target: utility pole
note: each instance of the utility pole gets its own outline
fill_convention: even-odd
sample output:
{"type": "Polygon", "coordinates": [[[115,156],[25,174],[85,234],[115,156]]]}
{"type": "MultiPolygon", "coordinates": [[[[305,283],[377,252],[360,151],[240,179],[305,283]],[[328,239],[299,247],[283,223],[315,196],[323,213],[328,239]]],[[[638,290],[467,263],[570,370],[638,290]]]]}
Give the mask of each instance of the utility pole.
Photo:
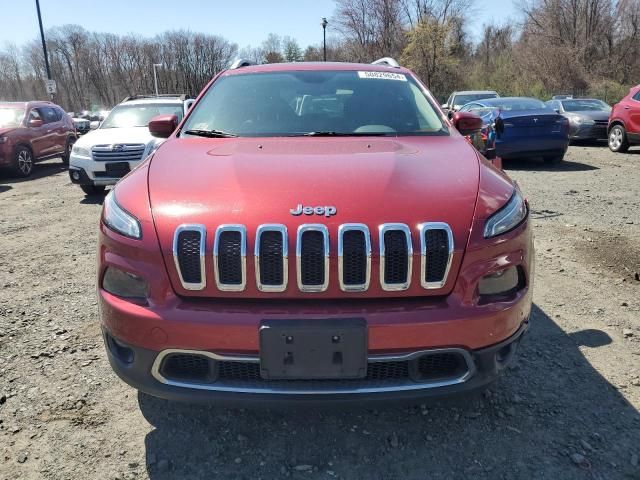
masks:
{"type": "MultiPolygon", "coordinates": [[[[51,75],[49,62],[44,32],[40,9],[39,0],[36,0],[36,5],[40,31],[43,50],[45,62],[47,77],[48,80],[52,80],[51,75]]],[[[53,94],[51,94],[51,98],[53,99],[53,94]]]]}
{"type": "Polygon", "coordinates": [[[328,24],[328,23],[327,19],[323,17],[322,20],[321,24],[323,28],[323,57],[325,63],[327,61],[326,46],[326,28],[328,24]]]}
{"type": "Polygon", "coordinates": [[[159,96],[158,91],[158,85],[157,78],[156,67],[162,67],[162,64],[160,63],[156,64],[155,62],[153,65],[154,80],[155,88],[155,94],[157,98],[159,96]]]}

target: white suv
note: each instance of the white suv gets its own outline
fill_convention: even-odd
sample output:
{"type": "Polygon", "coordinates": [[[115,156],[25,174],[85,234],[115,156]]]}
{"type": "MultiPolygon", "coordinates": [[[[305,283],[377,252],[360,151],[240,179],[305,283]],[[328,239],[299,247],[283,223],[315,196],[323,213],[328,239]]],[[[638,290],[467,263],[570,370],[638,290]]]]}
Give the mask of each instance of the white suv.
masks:
{"type": "Polygon", "coordinates": [[[162,95],[160,96],[140,96],[128,97],[121,103],[112,109],[110,113],[97,129],[80,138],[74,145],[70,155],[69,172],[72,183],[78,184],[87,195],[102,193],[106,186],[114,184],[150,154],[162,143],[163,139],[153,137],[148,130],[148,122],[157,115],[175,114],[180,121],[194,100],[178,95],[162,95]]]}

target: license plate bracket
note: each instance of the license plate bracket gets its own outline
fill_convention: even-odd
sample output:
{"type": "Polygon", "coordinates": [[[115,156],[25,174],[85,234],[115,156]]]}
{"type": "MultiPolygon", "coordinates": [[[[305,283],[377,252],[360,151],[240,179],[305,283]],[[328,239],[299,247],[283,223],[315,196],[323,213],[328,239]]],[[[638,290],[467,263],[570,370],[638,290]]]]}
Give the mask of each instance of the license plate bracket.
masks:
{"type": "Polygon", "coordinates": [[[260,367],[261,377],[265,379],[347,379],[365,378],[367,368],[367,329],[365,319],[357,318],[342,319],[300,320],[266,320],[261,322],[259,333],[260,351],[260,367]]]}

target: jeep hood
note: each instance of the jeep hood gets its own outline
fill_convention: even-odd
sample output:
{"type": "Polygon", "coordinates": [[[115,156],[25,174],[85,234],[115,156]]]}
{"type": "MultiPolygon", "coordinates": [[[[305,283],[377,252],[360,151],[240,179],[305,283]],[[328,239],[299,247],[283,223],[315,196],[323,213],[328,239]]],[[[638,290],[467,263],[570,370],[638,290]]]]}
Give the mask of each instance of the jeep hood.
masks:
{"type": "MultiPolygon", "coordinates": [[[[248,232],[248,255],[252,255],[255,230],[262,223],[282,223],[288,227],[290,259],[294,260],[296,229],[302,223],[321,223],[328,226],[331,237],[331,257],[336,256],[334,243],[338,225],[345,223],[366,223],[371,231],[373,256],[377,257],[377,226],[383,223],[406,223],[414,233],[414,253],[419,254],[419,237],[416,232],[417,225],[425,221],[447,222],[453,230],[456,251],[462,253],[467,242],[478,191],[479,161],[474,149],[458,136],[417,137],[395,138],[282,138],[262,139],[240,138],[224,139],[182,138],[172,139],[161,146],[151,160],[148,179],[150,202],[156,228],[169,270],[172,268],[171,249],[175,228],[184,223],[204,224],[207,229],[207,252],[211,251],[213,235],[219,224],[244,224],[248,232]],[[334,206],[338,213],[329,217],[317,215],[294,216],[289,212],[300,204],[307,206],[334,206]]],[[[399,296],[408,292],[392,292],[399,296]]]]}

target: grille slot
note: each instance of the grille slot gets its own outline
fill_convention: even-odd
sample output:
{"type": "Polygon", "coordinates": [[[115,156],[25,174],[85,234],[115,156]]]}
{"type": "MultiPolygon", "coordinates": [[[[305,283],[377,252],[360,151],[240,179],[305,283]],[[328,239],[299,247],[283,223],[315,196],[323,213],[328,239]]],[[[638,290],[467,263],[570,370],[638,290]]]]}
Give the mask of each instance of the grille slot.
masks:
{"type": "Polygon", "coordinates": [[[321,292],[326,290],[328,286],[329,254],[329,239],[327,227],[323,225],[317,225],[313,224],[300,226],[298,230],[297,249],[297,265],[298,285],[300,290],[306,292],[321,292]]]}
{"type": "Polygon", "coordinates": [[[269,292],[280,292],[286,289],[288,281],[288,264],[287,231],[285,225],[261,225],[258,229],[256,235],[255,255],[256,275],[257,285],[259,290],[269,292]]]}
{"type": "Polygon", "coordinates": [[[460,354],[449,352],[437,353],[424,355],[419,358],[417,364],[417,368],[418,378],[422,380],[426,379],[431,380],[436,380],[454,377],[462,375],[467,369],[466,363],[460,354]]]}
{"type": "Polygon", "coordinates": [[[164,377],[184,382],[205,383],[210,383],[216,380],[216,362],[213,360],[203,355],[193,354],[181,353],[179,354],[172,354],[165,357],[160,370],[164,377]]]}
{"type": "Polygon", "coordinates": [[[244,291],[246,284],[246,228],[242,225],[222,225],[217,228],[216,232],[214,250],[214,263],[216,282],[219,289],[223,291],[244,291]]]}
{"type": "Polygon", "coordinates": [[[362,224],[345,224],[340,226],[338,236],[338,248],[339,274],[340,286],[343,291],[363,291],[368,289],[370,277],[371,249],[369,231],[367,226],[362,224]]]}
{"type": "Polygon", "coordinates": [[[389,291],[406,290],[409,286],[411,281],[412,261],[412,253],[411,234],[407,225],[401,224],[386,224],[381,226],[380,231],[380,266],[381,270],[380,275],[382,288],[389,291]]]}
{"type": "Polygon", "coordinates": [[[424,288],[429,289],[433,289],[442,288],[446,282],[452,259],[453,251],[453,236],[450,227],[445,223],[435,222],[431,223],[422,224],[420,228],[421,242],[421,283],[424,288]]]}
{"type": "Polygon", "coordinates": [[[145,144],[119,144],[117,145],[108,145],[94,146],[92,149],[92,156],[95,161],[131,161],[136,162],[142,160],[145,149],[145,144]]]}
{"type": "Polygon", "coordinates": [[[174,237],[173,253],[176,266],[183,288],[190,290],[200,290],[204,288],[206,283],[204,270],[205,232],[205,227],[201,225],[181,225],[176,231],[174,237]]]}

